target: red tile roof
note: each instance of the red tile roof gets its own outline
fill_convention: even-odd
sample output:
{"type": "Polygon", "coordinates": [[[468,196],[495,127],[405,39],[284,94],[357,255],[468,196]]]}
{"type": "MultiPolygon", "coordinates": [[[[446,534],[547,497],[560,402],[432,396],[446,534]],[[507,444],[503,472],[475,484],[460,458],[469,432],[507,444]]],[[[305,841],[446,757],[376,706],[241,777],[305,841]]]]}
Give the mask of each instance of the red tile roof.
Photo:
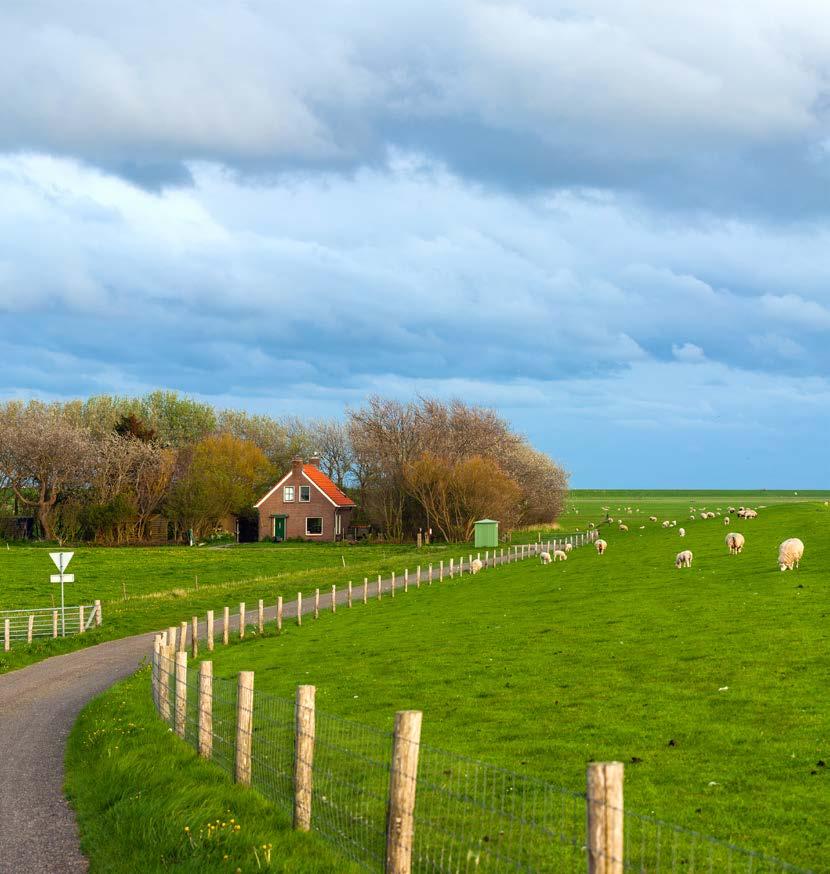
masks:
{"type": "Polygon", "coordinates": [[[321,470],[314,465],[308,464],[303,464],[303,473],[326,495],[339,507],[351,507],[356,506],[354,501],[342,492],[329,477],[324,474],[321,470]]]}

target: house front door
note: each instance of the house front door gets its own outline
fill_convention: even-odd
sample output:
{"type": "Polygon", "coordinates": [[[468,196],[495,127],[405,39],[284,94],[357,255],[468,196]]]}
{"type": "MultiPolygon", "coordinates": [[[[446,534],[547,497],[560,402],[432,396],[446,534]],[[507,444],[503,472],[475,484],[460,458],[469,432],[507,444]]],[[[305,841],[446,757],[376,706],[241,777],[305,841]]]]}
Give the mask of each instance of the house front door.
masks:
{"type": "Polygon", "coordinates": [[[286,522],[286,516],[276,516],[274,519],[274,539],[279,542],[285,540],[286,522]]]}

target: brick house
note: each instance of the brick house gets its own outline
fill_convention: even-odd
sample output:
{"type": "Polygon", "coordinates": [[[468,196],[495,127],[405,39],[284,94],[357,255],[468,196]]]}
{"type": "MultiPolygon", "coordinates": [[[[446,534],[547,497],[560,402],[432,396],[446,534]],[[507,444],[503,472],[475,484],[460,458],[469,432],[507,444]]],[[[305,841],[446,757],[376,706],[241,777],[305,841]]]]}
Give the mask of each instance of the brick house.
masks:
{"type": "Polygon", "coordinates": [[[312,541],[333,541],[343,539],[348,529],[355,503],[336,486],[334,482],[319,469],[319,458],[313,456],[308,463],[304,463],[302,458],[298,456],[293,459],[291,470],[254,505],[259,514],[259,540],[274,539],[278,541],[297,538],[312,541]]]}

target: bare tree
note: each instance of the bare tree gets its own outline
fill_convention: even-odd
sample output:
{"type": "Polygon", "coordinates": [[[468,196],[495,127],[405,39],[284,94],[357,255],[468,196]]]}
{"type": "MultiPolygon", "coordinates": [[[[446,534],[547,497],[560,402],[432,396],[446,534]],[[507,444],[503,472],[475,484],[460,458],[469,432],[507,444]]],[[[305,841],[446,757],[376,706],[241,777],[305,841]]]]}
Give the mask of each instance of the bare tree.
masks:
{"type": "Polygon", "coordinates": [[[313,422],[309,428],[309,438],[312,443],[314,452],[320,457],[321,468],[341,489],[353,473],[355,463],[355,458],[348,427],[345,423],[327,420],[313,422]]]}
{"type": "Polygon", "coordinates": [[[61,494],[88,481],[94,455],[93,447],[88,432],[68,419],[60,405],[32,401],[25,405],[13,402],[0,406],[0,476],[8,483],[20,503],[34,509],[45,538],[54,539],[53,514],[56,503],[61,494]]]}

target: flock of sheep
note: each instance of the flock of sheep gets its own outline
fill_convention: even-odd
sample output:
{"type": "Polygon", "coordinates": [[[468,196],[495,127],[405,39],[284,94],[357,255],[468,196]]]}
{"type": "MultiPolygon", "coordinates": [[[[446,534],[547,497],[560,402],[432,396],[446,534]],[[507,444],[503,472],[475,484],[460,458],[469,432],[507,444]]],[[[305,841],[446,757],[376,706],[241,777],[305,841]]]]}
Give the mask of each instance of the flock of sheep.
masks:
{"type": "MultiPolygon", "coordinates": [[[[804,552],[804,544],[799,538],[789,538],[779,545],[778,564],[781,571],[797,569],[804,552]]],[[[745,520],[757,518],[758,514],[757,510],[741,506],[740,508],[729,507],[723,518],[724,525],[729,525],[731,521],[730,514],[745,520]]],[[[743,533],[731,532],[726,535],[725,542],[731,555],[736,555],[742,552],[746,541],[743,533]]],[[[572,548],[570,544],[565,544],[565,550],[554,550],[552,555],[544,551],[540,555],[542,563],[547,564],[554,561],[567,559],[567,553],[572,548]]],[[[693,552],[687,549],[677,553],[675,560],[675,568],[691,567],[694,557],[693,552]]],[[[701,520],[713,519],[722,515],[721,507],[716,512],[704,510],[698,513],[701,520]]],[[[606,552],[608,545],[604,539],[597,539],[594,544],[599,556],[606,552]]],[[[665,520],[661,523],[663,528],[677,527],[677,520],[665,520]]],[[[614,519],[610,515],[610,508],[602,507],[606,514],[606,522],[613,525],[614,519]]],[[[624,533],[629,531],[628,525],[620,519],[618,523],[619,530],[624,533]]],[[[690,508],[690,520],[696,520],[695,508],[690,508]]],[[[678,530],[680,537],[685,537],[685,529],[681,527],[678,530]]],[[[656,523],[659,519],[655,516],[650,516],[649,521],[656,523]]],[[[628,513],[632,513],[632,507],[618,509],[625,509],[628,513]]],[[[594,522],[588,524],[589,529],[595,528],[594,522]]],[[[641,525],[641,530],[647,526],[641,525]]],[[[638,507],[635,512],[640,512],[638,507]]]]}

